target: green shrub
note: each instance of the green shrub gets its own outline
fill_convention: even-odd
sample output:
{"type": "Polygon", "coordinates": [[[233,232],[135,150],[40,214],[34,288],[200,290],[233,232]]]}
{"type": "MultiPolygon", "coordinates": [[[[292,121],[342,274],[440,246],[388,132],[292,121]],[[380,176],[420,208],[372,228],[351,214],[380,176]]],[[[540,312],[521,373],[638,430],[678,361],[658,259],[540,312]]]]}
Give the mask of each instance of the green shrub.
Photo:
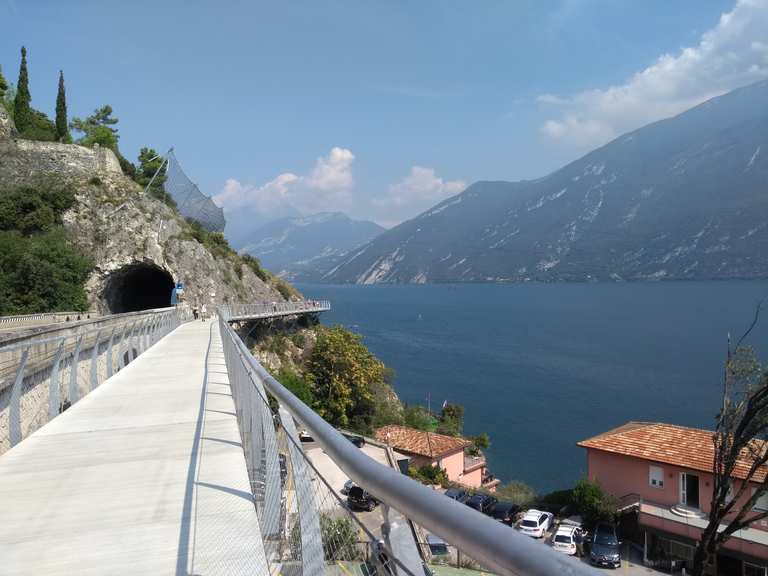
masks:
{"type": "Polygon", "coordinates": [[[258,259],[247,253],[240,254],[240,256],[244,264],[248,266],[254,273],[260,279],[265,282],[269,282],[272,278],[271,274],[262,268],[258,259]]]}
{"type": "Polygon", "coordinates": [[[417,405],[406,405],[403,410],[404,424],[409,427],[425,431],[436,431],[437,423],[433,416],[424,407],[417,405]]]}
{"type": "Polygon", "coordinates": [[[287,339],[285,335],[281,334],[274,334],[268,341],[265,347],[267,351],[278,355],[279,357],[283,357],[287,350],[287,339]]]}
{"type": "Polygon", "coordinates": [[[277,380],[307,405],[311,407],[314,403],[313,391],[310,380],[295,372],[284,367],[277,375],[277,380]]]}
{"type": "Polygon", "coordinates": [[[358,529],[354,522],[346,516],[335,517],[323,512],[320,516],[320,528],[323,545],[325,561],[358,561],[363,560],[363,554],[357,543],[359,538],[358,529]]]}
{"type": "Polygon", "coordinates": [[[448,403],[442,409],[437,428],[438,433],[454,436],[461,436],[463,432],[464,409],[463,405],[448,403]]]}
{"type": "Polygon", "coordinates": [[[409,476],[426,484],[433,485],[439,485],[443,486],[448,484],[448,479],[446,471],[438,466],[424,465],[418,468],[412,465],[408,469],[408,474],[409,476]]]}
{"type": "Polygon", "coordinates": [[[19,135],[22,139],[41,141],[57,141],[57,134],[55,124],[43,113],[33,109],[32,111],[31,122],[19,135]]]}
{"type": "Polygon", "coordinates": [[[294,332],[290,337],[291,340],[296,347],[303,349],[306,345],[306,338],[304,334],[300,332],[294,332]]]}
{"type": "Polygon", "coordinates": [[[85,310],[88,304],[84,284],[92,268],[92,262],[72,248],[63,228],[58,228],[26,237],[17,231],[0,231],[0,315],[8,315],[67,310],[85,310]]]}
{"type": "Polygon", "coordinates": [[[274,278],[274,285],[276,289],[286,301],[291,299],[294,296],[298,295],[295,289],[286,282],[279,278],[274,278]]]}
{"type": "Polygon", "coordinates": [[[103,184],[100,178],[96,176],[94,176],[89,179],[89,184],[96,186],[100,186],[103,184]]]}
{"type": "Polygon", "coordinates": [[[572,492],[573,503],[576,508],[583,518],[587,527],[591,527],[598,522],[604,520],[612,520],[615,515],[617,507],[617,503],[616,499],[604,491],[599,484],[586,478],[582,478],[576,484],[572,492]]]}
{"type": "Polygon", "coordinates": [[[75,195],[72,189],[67,187],[58,187],[48,184],[42,184],[38,187],[26,186],[10,191],[0,191],[0,230],[15,230],[26,236],[36,233],[48,231],[61,224],[61,215],[75,204],[75,195]]]}
{"type": "Polygon", "coordinates": [[[501,500],[510,501],[523,507],[528,506],[536,500],[536,494],[533,488],[522,482],[518,481],[512,481],[505,485],[498,486],[496,490],[496,496],[501,500]]]}

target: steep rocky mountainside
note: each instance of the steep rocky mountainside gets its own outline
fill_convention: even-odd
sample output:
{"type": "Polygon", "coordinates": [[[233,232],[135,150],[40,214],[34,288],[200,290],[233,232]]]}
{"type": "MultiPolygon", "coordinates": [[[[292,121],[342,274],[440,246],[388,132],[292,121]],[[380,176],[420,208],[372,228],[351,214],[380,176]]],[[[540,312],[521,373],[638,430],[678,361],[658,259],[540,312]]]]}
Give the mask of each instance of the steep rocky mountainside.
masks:
{"type": "Polygon", "coordinates": [[[322,275],[336,265],[347,252],[366,243],[385,230],[374,222],[354,220],[342,213],[320,213],[305,217],[280,219],[265,225],[253,232],[241,250],[258,258],[264,266],[281,276],[293,280],[311,281],[320,279],[322,275]]]}
{"type": "Polygon", "coordinates": [[[388,231],[354,252],[324,276],[326,281],[366,283],[387,282],[510,281],[534,280],[763,278],[768,276],[768,137],[768,82],[760,82],[711,100],[673,118],[657,122],[620,137],[546,177],[534,181],[508,182],[480,182],[420,215],[388,231]]]}
{"type": "Polygon", "coordinates": [[[77,205],[65,214],[64,223],[75,245],[96,263],[86,286],[91,308],[103,312],[119,312],[147,298],[153,291],[170,296],[169,282],[184,282],[186,297],[191,302],[221,303],[284,299],[281,295],[238,259],[215,254],[191,236],[191,227],[171,208],[159,201],[144,195],[138,185],[123,175],[116,157],[109,149],[91,149],[72,144],[28,141],[16,138],[15,130],[5,111],[0,106],[0,191],[53,180],[71,184],[77,193],[77,205]]]}

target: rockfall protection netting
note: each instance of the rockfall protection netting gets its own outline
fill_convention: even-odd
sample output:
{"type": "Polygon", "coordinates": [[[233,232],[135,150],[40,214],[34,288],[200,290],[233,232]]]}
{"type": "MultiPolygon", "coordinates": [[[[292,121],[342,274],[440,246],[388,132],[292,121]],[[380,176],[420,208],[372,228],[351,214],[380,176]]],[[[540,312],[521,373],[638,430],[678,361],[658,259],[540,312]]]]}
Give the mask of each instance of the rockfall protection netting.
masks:
{"type": "Polygon", "coordinates": [[[176,201],[178,211],[182,216],[196,220],[208,231],[223,232],[225,225],[225,220],[223,210],[213,202],[211,198],[203,194],[197,186],[189,178],[182,169],[172,150],[167,154],[166,180],[164,184],[165,191],[176,201]]]}

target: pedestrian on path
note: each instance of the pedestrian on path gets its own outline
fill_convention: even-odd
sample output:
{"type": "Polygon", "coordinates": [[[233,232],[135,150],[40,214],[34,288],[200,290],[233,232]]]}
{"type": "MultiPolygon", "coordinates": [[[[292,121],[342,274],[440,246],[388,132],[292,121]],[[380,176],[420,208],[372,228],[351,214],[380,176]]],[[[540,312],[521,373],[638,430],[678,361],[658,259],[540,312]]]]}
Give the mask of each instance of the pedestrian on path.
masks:
{"type": "Polygon", "coordinates": [[[201,307],[201,317],[203,322],[205,322],[206,315],[207,311],[206,305],[203,303],[201,307]]]}

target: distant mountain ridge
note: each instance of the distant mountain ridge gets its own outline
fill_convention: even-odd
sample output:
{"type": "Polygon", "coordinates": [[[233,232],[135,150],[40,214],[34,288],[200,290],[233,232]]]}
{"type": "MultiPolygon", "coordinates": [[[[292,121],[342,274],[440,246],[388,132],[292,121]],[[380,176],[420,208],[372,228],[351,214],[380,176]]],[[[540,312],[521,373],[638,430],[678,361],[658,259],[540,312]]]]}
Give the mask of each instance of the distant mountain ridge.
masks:
{"type": "Polygon", "coordinates": [[[293,217],[276,220],[261,227],[251,234],[240,250],[257,257],[266,268],[283,277],[293,280],[313,281],[319,279],[345,255],[348,251],[366,243],[386,229],[372,222],[354,220],[339,212],[325,212],[303,217],[293,217]]]}
{"type": "Polygon", "coordinates": [[[420,215],[389,230],[355,250],[324,275],[324,281],[350,283],[401,283],[485,281],[763,278],[768,276],[768,80],[714,98],[673,118],[659,121],[624,135],[539,180],[515,182],[478,182],[420,215]]]}

